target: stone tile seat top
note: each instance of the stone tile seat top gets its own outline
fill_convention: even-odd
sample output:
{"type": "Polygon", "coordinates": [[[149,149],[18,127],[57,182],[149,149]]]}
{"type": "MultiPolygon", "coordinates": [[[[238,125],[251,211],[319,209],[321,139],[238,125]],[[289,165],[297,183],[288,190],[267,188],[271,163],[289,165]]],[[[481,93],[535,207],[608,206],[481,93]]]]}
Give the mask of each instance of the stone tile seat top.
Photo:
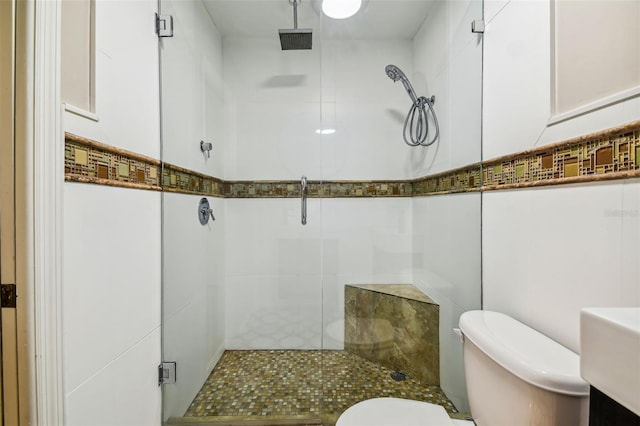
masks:
{"type": "Polygon", "coordinates": [[[389,295],[431,304],[437,305],[437,302],[432,299],[412,284],[347,284],[347,286],[354,287],[377,292],[389,295]]]}

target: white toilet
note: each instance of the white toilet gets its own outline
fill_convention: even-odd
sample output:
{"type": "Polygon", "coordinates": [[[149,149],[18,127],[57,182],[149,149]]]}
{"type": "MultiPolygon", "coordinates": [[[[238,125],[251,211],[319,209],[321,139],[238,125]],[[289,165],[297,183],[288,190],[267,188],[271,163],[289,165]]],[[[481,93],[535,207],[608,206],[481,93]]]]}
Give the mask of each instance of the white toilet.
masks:
{"type": "MultiPolygon", "coordinates": [[[[460,317],[459,326],[462,331],[466,382],[472,416],[477,426],[586,426],[588,422],[588,404],[589,386],[580,376],[578,355],[538,332],[503,314],[487,311],[468,311],[460,317]]],[[[347,409],[337,420],[336,426],[433,426],[472,425],[473,422],[450,419],[443,407],[429,403],[395,398],[375,398],[358,403],[347,409]]]]}

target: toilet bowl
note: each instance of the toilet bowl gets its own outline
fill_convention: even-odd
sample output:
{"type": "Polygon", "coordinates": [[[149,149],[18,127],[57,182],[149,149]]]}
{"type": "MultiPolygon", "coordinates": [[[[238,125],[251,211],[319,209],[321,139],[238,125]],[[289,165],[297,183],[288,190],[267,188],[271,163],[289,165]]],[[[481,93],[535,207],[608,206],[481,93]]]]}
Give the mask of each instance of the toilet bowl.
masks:
{"type": "Polygon", "coordinates": [[[366,400],[353,405],[342,414],[336,422],[336,426],[398,426],[402,425],[411,426],[472,426],[474,422],[468,421],[451,419],[443,407],[439,405],[419,401],[396,398],[386,397],[366,400]]]}
{"type": "Polygon", "coordinates": [[[589,385],[580,377],[580,359],[577,354],[537,331],[504,314],[488,311],[470,311],[460,315],[459,326],[464,338],[463,344],[465,375],[471,412],[477,426],[510,426],[516,424],[543,426],[587,426],[588,420],[589,385]]]}
{"type": "MultiPolygon", "coordinates": [[[[472,415],[477,426],[505,426],[524,425],[547,426],[586,426],[588,422],[588,405],[589,385],[580,377],[579,356],[556,342],[512,318],[500,313],[487,311],[468,311],[461,316],[459,324],[462,331],[466,381],[472,415]]],[[[472,425],[474,422],[450,419],[443,407],[425,402],[393,398],[375,398],[360,402],[347,409],[338,419],[336,426],[431,426],[472,425]]]]}

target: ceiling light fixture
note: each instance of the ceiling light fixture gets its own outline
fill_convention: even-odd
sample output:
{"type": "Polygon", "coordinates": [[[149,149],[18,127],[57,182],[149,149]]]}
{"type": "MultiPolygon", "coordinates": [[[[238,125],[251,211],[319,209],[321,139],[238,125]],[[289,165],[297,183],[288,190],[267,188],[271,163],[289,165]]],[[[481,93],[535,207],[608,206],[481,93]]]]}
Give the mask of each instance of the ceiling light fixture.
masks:
{"type": "Polygon", "coordinates": [[[331,18],[336,19],[343,19],[348,18],[352,16],[358,12],[362,4],[362,0],[323,0],[322,5],[322,10],[324,14],[331,18]]]}

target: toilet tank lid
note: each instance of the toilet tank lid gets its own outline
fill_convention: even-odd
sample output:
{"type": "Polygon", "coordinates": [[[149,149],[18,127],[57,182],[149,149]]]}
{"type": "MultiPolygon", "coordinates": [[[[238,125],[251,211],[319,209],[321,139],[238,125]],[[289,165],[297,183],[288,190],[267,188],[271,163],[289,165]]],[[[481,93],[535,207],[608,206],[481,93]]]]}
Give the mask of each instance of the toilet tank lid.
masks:
{"type": "Polygon", "coordinates": [[[544,389],[567,395],[580,396],[585,396],[589,394],[589,385],[580,376],[580,359],[577,354],[544,335],[520,322],[506,315],[497,312],[487,311],[469,311],[462,314],[459,321],[459,326],[465,338],[469,340],[489,357],[508,371],[526,382],[544,389]]]}

